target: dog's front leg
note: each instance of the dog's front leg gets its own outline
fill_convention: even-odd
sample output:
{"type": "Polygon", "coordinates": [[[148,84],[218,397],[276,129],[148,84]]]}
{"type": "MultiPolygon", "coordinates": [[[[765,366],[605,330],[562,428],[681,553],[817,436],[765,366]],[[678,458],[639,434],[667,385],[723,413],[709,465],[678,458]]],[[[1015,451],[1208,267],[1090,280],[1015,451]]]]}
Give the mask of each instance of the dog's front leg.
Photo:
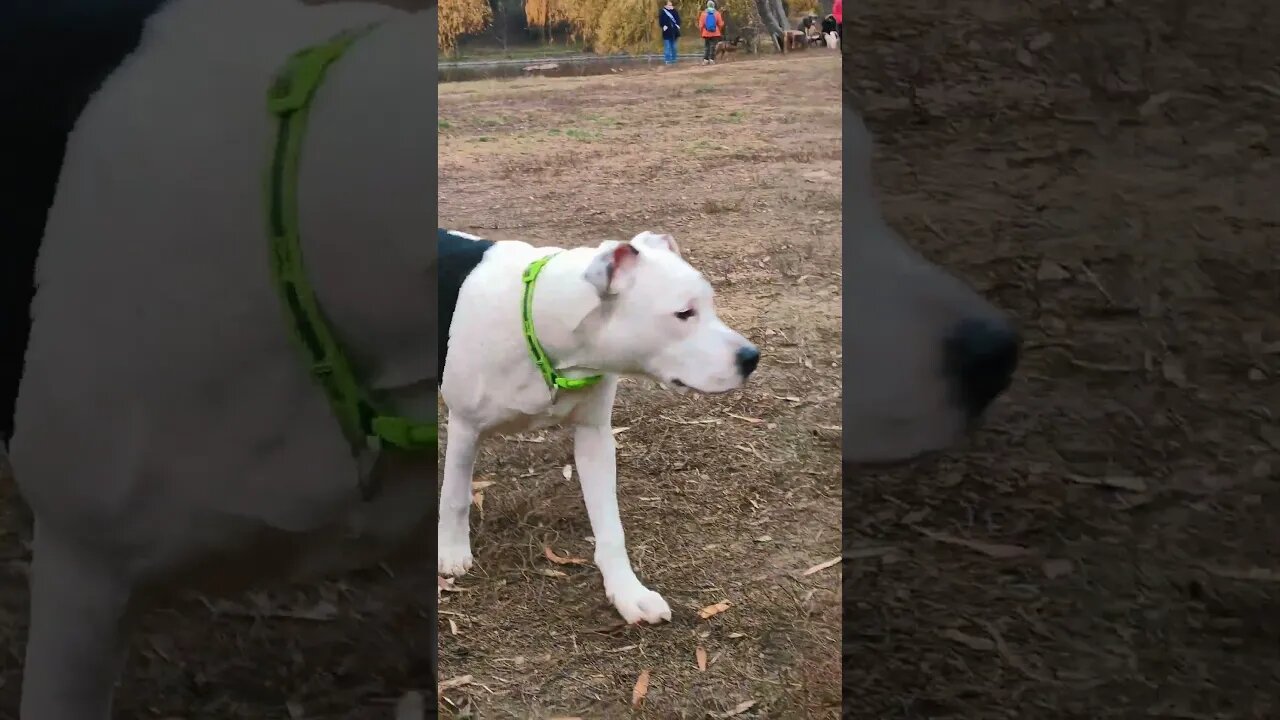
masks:
{"type": "Polygon", "coordinates": [[[472,500],[472,482],[479,435],[469,424],[450,413],[444,463],[444,475],[439,504],[438,533],[438,575],[458,576],[467,572],[473,564],[469,532],[469,510],[472,500]]]}
{"type": "Polygon", "coordinates": [[[646,588],[635,575],[627,553],[616,493],[616,448],[611,428],[607,425],[578,425],[575,430],[575,456],[585,503],[596,543],[594,559],[601,573],[606,595],[628,623],[648,622],[655,623],[672,618],[667,602],[657,593],[646,588]]]}
{"type": "Polygon", "coordinates": [[[113,690],[125,662],[132,601],[130,583],[116,569],[88,550],[47,531],[37,519],[30,576],[30,614],[20,711],[21,720],[110,720],[113,690]]]}

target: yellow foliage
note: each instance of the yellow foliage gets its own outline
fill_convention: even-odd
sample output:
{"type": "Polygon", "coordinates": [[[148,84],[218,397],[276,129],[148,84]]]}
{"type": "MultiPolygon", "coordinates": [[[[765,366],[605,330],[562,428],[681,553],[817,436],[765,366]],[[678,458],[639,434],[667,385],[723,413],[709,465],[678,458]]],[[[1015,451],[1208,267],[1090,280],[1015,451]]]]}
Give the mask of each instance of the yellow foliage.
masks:
{"type": "Polygon", "coordinates": [[[441,53],[452,53],[456,48],[457,39],[462,36],[482,31],[488,26],[492,19],[490,6],[488,0],[439,0],[438,9],[438,48],[441,53]]]}
{"type": "MultiPolygon", "coordinates": [[[[531,28],[547,27],[561,23],[567,24],[575,36],[600,53],[651,50],[660,37],[657,19],[661,3],[656,0],[531,0],[524,0],[526,18],[531,28]]],[[[744,31],[746,25],[755,25],[756,12],[753,0],[719,0],[716,8],[726,16],[730,38],[744,31]]],[[[700,37],[697,16],[706,5],[704,0],[673,0],[681,16],[682,34],[686,37],[700,37]]]]}

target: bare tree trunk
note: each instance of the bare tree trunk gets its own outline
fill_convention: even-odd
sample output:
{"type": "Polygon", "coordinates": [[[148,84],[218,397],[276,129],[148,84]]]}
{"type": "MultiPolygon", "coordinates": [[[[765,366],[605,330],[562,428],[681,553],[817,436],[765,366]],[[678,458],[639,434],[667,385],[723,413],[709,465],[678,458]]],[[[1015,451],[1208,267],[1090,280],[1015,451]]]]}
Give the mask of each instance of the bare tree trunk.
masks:
{"type": "Polygon", "coordinates": [[[504,53],[508,51],[508,39],[509,23],[507,13],[507,5],[506,0],[498,0],[497,5],[495,28],[497,28],[504,53]]]}
{"type": "Polygon", "coordinates": [[[782,39],[783,33],[789,29],[786,12],[782,4],[782,0],[754,0],[762,23],[765,29],[774,40],[775,45],[779,50],[783,50],[782,39]]]}

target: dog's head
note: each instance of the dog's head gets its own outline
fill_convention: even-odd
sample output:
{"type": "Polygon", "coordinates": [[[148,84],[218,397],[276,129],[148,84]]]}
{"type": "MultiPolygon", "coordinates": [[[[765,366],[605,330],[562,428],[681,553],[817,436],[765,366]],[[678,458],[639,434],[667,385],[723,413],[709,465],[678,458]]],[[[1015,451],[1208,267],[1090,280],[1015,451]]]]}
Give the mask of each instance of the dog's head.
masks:
{"type": "Polygon", "coordinates": [[[586,278],[597,290],[602,300],[598,323],[592,330],[594,353],[610,371],[647,375],[667,385],[707,393],[725,392],[742,386],[758,364],[760,351],[742,335],[726,326],[717,316],[711,284],[683,258],[671,235],[642,232],[626,243],[612,241],[601,244],[587,270],[586,278]]]}
{"type": "Polygon", "coordinates": [[[914,252],[883,221],[873,191],[871,169],[872,142],[864,124],[850,103],[844,110],[843,163],[847,199],[843,211],[845,299],[843,455],[847,462],[889,462],[952,446],[977,420],[992,400],[1007,388],[1018,359],[1019,334],[1007,317],[962,282],[914,252]]]}

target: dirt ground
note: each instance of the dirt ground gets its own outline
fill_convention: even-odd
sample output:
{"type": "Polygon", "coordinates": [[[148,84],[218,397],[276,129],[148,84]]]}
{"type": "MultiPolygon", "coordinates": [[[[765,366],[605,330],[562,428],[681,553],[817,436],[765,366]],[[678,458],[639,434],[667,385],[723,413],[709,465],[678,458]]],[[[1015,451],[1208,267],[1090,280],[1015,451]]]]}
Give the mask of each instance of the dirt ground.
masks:
{"type": "Polygon", "coordinates": [[[855,90],[880,143],[879,181],[890,221],[928,256],[965,276],[1019,317],[1028,343],[1019,377],[983,432],[957,454],[889,471],[850,470],[845,480],[845,713],[852,718],[1272,718],[1280,716],[1280,208],[1280,54],[1280,5],[1262,2],[1049,1],[907,0],[856,4],[847,38],[846,84],[855,90]]]}
{"type": "Polygon", "coordinates": [[[563,475],[573,461],[570,438],[562,431],[492,442],[483,448],[476,479],[484,484],[482,510],[472,511],[476,568],[441,597],[440,654],[444,716],[489,718],[606,717],[702,718],[753,702],[739,717],[837,717],[839,701],[839,569],[805,570],[839,557],[840,269],[840,57],[815,51],[784,59],[742,60],[594,77],[458,83],[440,86],[439,178],[441,224],[489,237],[577,247],[650,229],[672,232],[686,255],[714,284],[722,318],[761,346],[764,359],[745,390],[713,398],[674,395],[642,380],[623,384],[616,411],[621,506],[631,554],[641,578],[671,602],[674,622],[654,627],[619,627],[594,567],[549,563],[543,550],[590,560],[590,530],[576,481],[563,475]],[[647,669],[650,688],[638,714],[629,706],[638,677],[647,669]],[[724,601],[731,607],[708,620],[698,618],[699,609],[724,601]],[[698,669],[699,648],[706,652],[706,670],[698,669]]]}
{"type": "MultiPolygon", "coordinates": [[[[471,675],[471,683],[446,690],[446,713],[461,718],[627,715],[636,677],[648,668],[651,685],[641,717],[700,717],[756,701],[742,716],[835,717],[839,698],[839,587],[834,566],[803,576],[806,569],[838,557],[839,335],[839,58],[830,55],[578,79],[493,81],[442,87],[440,219],[449,226],[491,236],[573,245],[655,228],[670,231],[718,289],[723,317],[762,347],[764,358],[748,389],[715,399],[679,398],[633,382],[622,389],[617,415],[621,504],[633,558],[642,577],[673,604],[674,623],[654,628],[617,628],[593,567],[555,566],[542,557],[544,543],[564,555],[591,558],[590,531],[578,490],[560,474],[572,455],[563,432],[488,444],[478,469],[489,486],[474,529],[478,568],[441,602],[442,680],[471,675]],[[732,607],[708,621],[697,620],[697,609],[725,600],[732,607]],[[698,647],[706,650],[707,670],[697,669],[698,647]]],[[[427,604],[438,587],[427,556],[405,568],[378,567],[323,583],[223,600],[191,599],[145,617],[117,701],[117,717],[237,720],[386,720],[403,693],[428,686],[431,643],[427,604]]],[[[28,529],[10,480],[0,478],[0,720],[16,720],[27,609],[28,529]]]]}

